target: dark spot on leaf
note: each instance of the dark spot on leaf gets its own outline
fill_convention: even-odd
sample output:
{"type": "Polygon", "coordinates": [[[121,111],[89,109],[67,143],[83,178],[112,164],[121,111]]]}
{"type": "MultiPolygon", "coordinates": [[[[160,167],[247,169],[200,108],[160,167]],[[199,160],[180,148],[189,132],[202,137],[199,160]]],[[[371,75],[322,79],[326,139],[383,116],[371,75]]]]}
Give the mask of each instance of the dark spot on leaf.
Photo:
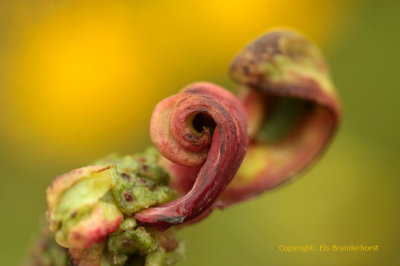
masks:
{"type": "Polygon", "coordinates": [[[133,199],[132,195],[128,192],[124,192],[124,197],[127,202],[132,202],[133,200],[133,199]]]}
{"type": "Polygon", "coordinates": [[[109,166],[102,168],[94,172],[99,173],[108,169],[112,168],[112,166],[109,166]]]}
{"type": "Polygon", "coordinates": [[[126,173],[122,173],[121,176],[123,178],[129,181],[130,179],[130,175],[126,173]]]}
{"type": "Polygon", "coordinates": [[[149,181],[147,179],[143,178],[140,178],[139,176],[138,180],[140,183],[146,186],[149,185],[149,181]]]}

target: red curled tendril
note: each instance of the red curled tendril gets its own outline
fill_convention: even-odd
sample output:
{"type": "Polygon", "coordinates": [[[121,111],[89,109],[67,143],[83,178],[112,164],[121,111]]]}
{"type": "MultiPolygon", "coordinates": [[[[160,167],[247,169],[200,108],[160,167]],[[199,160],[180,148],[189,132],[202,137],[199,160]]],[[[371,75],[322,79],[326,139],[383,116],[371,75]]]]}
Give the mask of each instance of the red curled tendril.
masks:
{"type": "Polygon", "coordinates": [[[179,165],[188,166],[197,174],[193,185],[187,194],[176,200],[157,207],[144,210],[136,214],[135,218],[141,222],[151,224],[159,229],[164,230],[173,225],[189,221],[206,211],[218,198],[235,175],[245,155],[247,147],[247,125],[244,107],[234,95],[220,87],[209,83],[195,83],[187,87],[179,94],[163,100],[155,108],[151,121],[150,130],[152,141],[166,158],[179,165]]]}
{"type": "Polygon", "coordinates": [[[230,76],[239,84],[241,92],[240,100],[222,88],[208,83],[197,83],[189,86],[179,94],[166,99],[159,104],[154,111],[151,123],[151,136],[154,143],[165,157],[160,162],[170,174],[172,179],[171,186],[183,197],[164,205],[142,211],[136,215],[137,220],[152,224],[161,229],[188,221],[195,222],[205,217],[216,207],[222,208],[241,201],[246,200],[275,187],[294,177],[309,166],[325,149],[332,138],[339,124],[341,115],[341,105],[330,77],[329,69],[320,50],[302,35],[290,30],[274,30],[255,40],[236,56],[230,68],[230,76]],[[247,135],[249,139],[249,146],[246,154],[247,135]]]}

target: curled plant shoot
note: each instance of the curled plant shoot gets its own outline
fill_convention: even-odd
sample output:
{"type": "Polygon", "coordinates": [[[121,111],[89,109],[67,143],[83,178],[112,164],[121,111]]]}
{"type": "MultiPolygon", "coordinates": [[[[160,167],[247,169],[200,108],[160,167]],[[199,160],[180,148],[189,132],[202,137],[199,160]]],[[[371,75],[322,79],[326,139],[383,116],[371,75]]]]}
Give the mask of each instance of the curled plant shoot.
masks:
{"type": "Polygon", "coordinates": [[[245,112],[241,103],[229,92],[215,85],[208,83],[195,83],[184,89],[180,94],[167,98],[157,105],[152,117],[150,129],[152,140],[163,155],[168,159],[180,165],[195,167],[201,165],[191,189],[187,194],[176,200],[157,207],[144,210],[136,214],[135,218],[142,222],[149,223],[161,229],[165,229],[172,225],[188,221],[200,215],[212,205],[221,194],[232,179],[237,171],[245,155],[247,147],[247,133],[245,112]]]}
{"type": "Polygon", "coordinates": [[[67,265],[67,258],[77,265],[170,265],[183,258],[184,246],[174,234],[173,227],[195,223],[205,218],[216,208],[223,208],[251,198],[277,186],[294,177],[309,166],[326,148],[338,126],[341,115],[340,102],[330,78],[329,70],[321,51],[301,34],[288,30],[274,30],[262,36],[250,44],[236,56],[230,68],[230,76],[239,86],[239,98],[218,85],[202,82],[190,84],[179,93],[163,100],[156,107],[151,118],[150,129],[151,139],[159,151],[151,150],[141,154],[124,156],[112,155],[94,162],[91,166],[81,168],[56,178],[47,191],[47,216],[53,236],[47,231],[40,249],[34,257],[34,265],[44,265],[48,262],[58,265],[67,265]]]}

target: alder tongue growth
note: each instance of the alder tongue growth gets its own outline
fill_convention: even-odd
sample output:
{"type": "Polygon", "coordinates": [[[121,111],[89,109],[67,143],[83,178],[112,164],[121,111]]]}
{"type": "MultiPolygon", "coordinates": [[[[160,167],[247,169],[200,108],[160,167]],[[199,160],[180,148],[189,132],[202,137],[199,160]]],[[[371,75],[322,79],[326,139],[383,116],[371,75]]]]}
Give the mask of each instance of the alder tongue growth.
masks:
{"type": "Polygon", "coordinates": [[[175,225],[195,223],[205,218],[216,208],[222,208],[254,197],[291,179],[315,161],[331,140],[340,122],[341,112],[340,100],[331,81],[328,67],[320,50],[303,36],[295,32],[286,30],[277,30],[268,33],[253,42],[237,55],[230,68],[230,75],[239,85],[241,95],[237,98],[226,90],[216,85],[204,82],[191,84],[179,93],[160,102],[154,110],[150,127],[151,139],[164,157],[154,150],[150,149],[142,154],[122,156],[114,154],[101,159],[89,166],[77,169],[56,178],[48,189],[46,197],[48,206],[47,217],[55,237],[48,232],[45,236],[36,257],[36,261],[51,260],[46,265],[58,261],[66,263],[69,256],[76,265],[99,265],[104,262],[120,265],[136,261],[148,265],[172,264],[183,258],[184,247],[174,235],[173,231],[159,232],[175,225]]]}
{"type": "Polygon", "coordinates": [[[289,30],[274,30],[255,40],[236,56],[230,68],[230,76],[239,84],[241,91],[240,100],[220,87],[207,83],[198,83],[188,86],[179,94],[166,99],[159,104],[154,111],[151,123],[151,135],[153,142],[166,158],[160,162],[170,174],[172,180],[171,185],[182,197],[158,207],[141,211],[134,217],[143,222],[152,224],[161,229],[188,221],[196,222],[205,217],[216,207],[222,208],[253,197],[277,186],[294,177],[316,160],[331,140],[338,126],[341,115],[341,105],[330,77],[329,69],[322,53],[317,47],[300,34],[289,30]],[[246,154],[247,134],[249,141],[249,146],[246,154]]]}
{"type": "Polygon", "coordinates": [[[218,198],[235,175],[245,155],[247,147],[247,132],[245,111],[243,105],[234,95],[220,87],[209,83],[195,83],[185,88],[181,93],[163,100],[156,107],[151,120],[150,132],[152,140],[163,155],[172,162],[181,165],[192,166],[199,171],[192,187],[187,194],[176,200],[157,207],[144,210],[136,214],[135,218],[142,222],[151,224],[163,231],[173,225],[189,221],[206,211],[218,198]],[[203,165],[199,169],[197,165],[203,165]]]}
{"type": "Polygon", "coordinates": [[[289,30],[276,30],[262,36],[250,44],[237,55],[230,68],[230,74],[233,80],[237,82],[242,90],[241,98],[246,108],[249,118],[248,122],[250,143],[246,156],[234,180],[224,192],[217,205],[224,207],[256,196],[289,180],[311,165],[326,148],[333,137],[340,121],[341,113],[340,101],[330,77],[329,68],[322,53],[319,48],[299,33],[289,30]]]}

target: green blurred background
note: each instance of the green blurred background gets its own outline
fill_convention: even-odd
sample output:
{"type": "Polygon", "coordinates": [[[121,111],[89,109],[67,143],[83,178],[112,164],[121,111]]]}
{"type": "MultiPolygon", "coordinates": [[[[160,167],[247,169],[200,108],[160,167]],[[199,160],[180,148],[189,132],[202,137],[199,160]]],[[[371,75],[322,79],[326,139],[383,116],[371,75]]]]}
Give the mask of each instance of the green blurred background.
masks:
{"type": "Polygon", "coordinates": [[[344,119],[340,130],[329,150],[315,166],[300,178],[253,200],[213,214],[202,223],[183,229],[180,234],[187,241],[188,259],[179,265],[395,265],[400,262],[399,161],[399,103],[400,97],[398,65],[400,61],[399,1],[240,0],[234,1],[90,1],[0,0],[0,168],[0,265],[19,265],[40,229],[40,218],[45,210],[45,189],[55,176],[88,163],[94,159],[114,151],[129,153],[139,151],[149,144],[148,125],[153,106],[161,99],[176,92],[188,83],[200,80],[214,82],[234,91],[236,87],[227,76],[227,68],[231,59],[245,44],[271,27],[290,26],[305,33],[322,47],[330,62],[335,82],[344,106],[344,119]],[[290,245],[350,244],[380,245],[378,253],[315,252],[287,254],[278,251],[279,244],[290,245]]]}

